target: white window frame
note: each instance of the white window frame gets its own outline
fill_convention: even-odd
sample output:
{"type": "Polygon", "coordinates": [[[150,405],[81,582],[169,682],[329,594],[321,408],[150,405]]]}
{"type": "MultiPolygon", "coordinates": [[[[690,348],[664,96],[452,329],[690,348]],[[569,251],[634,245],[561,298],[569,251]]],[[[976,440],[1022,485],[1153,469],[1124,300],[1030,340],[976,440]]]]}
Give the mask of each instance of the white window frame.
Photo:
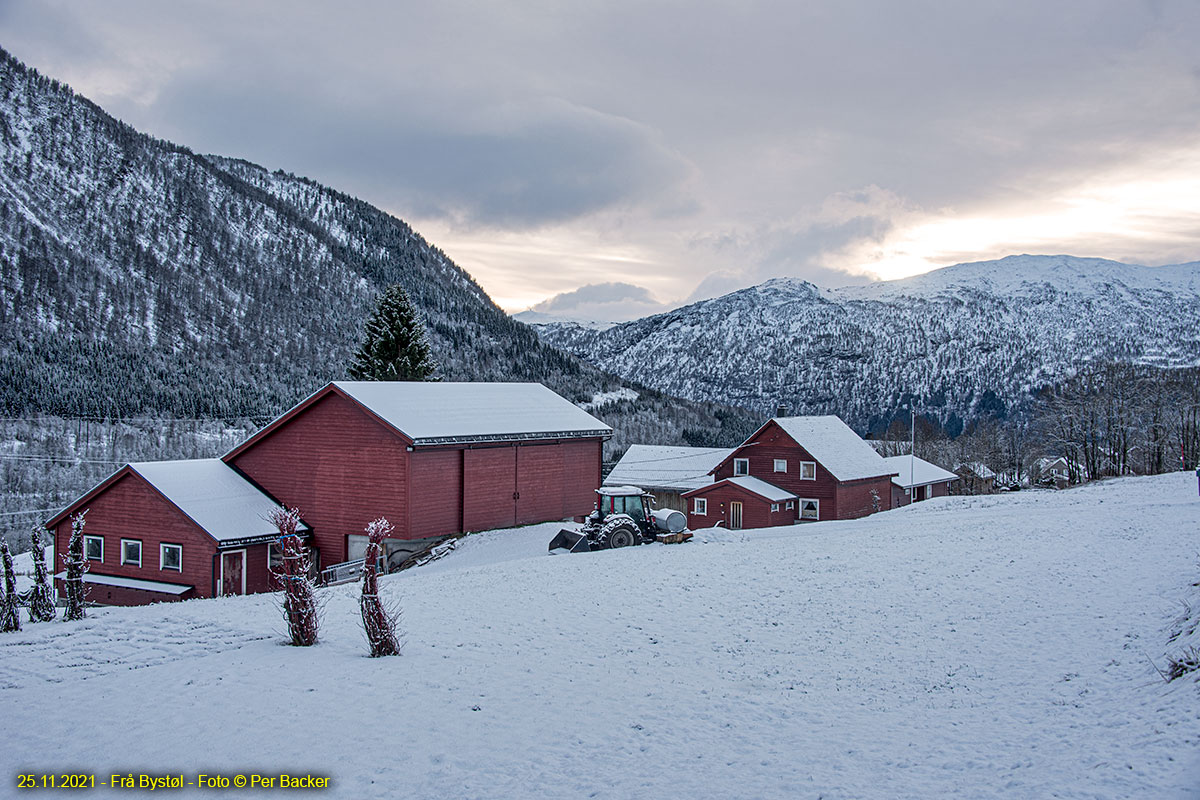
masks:
{"type": "Polygon", "coordinates": [[[84,555],[86,561],[93,561],[104,562],[104,540],[103,536],[97,535],[84,535],[84,555]],[[93,558],[88,555],[89,549],[89,544],[94,541],[98,541],[100,545],[100,554],[99,558],[93,558]]]}
{"type": "Polygon", "coordinates": [[[800,479],[805,480],[816,480],[816,461],[800,461],[800,479]],[[811,471],[811,474],[806,475],[806,468],[811,471]]]}
{"type": "Polygon", "coordinates": [[[774,459],[773,461],[774,473],[787,473],[787,459],[774,459]]]}
{"type": "Polygon", "coordinates": [[[794,510],[795,506],[793,500],[786,501],[785,510],[794,510]]]}
{"type": "Polygon", "coordinates": [[[773,513],[777,513],[779,510],[779,503],[772,503],[770,507],[770,511],[773,513]]]}
{"type": "Polygon", "coordinates": [[[707,516],[707,499],[705,498],[698,497],[693,499],[693,514],[698,515],[707,516]]]}
{"type": "Polygon", "coordinates": [[[750,474],[749,469],[749,458],[735,458],[733,461],[733,472],[734,476],[747,476],[750,474]],[[742,470],[739,472],[739,464],[742,465],[742,470]]]}
{"type": "Polygon", "coordinates": [[[132,565],[141,568],[143,560],[143,542],[139,539],[129,539],[121,538],[120,561],[121,566],[132,565]],[[126,544],[136,544],[138,547],[138,558],[136,562],[126,558],[126,544]]]}
{"type": "Polygon", "coordinates": [[[820,521],[820,516],[819,505],[820,501],[816,498],[801,498],[799,502],[800,504],[800,519],[807,520],[820,521]],[[812,501],[816,506],[816,517],[805,517],[803,509],[804,504],[812,501]]]}
{"type": "Polygon", "coordinates": [[[182,545],[173,543],[160,543],[160,571],[164,571],[182,572],[182,545]],[[170,547],[178,551],[178,567],[169,567],[165,565],[165,553],[170,547]]]}

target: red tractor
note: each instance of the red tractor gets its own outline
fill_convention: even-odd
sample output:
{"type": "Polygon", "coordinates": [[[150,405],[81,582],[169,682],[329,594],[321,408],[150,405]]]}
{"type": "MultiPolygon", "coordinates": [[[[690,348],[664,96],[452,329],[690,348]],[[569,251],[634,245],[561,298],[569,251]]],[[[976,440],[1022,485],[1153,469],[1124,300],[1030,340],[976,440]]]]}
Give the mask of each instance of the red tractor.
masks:
{"type": "Polygon", "coordinates": [[[637,487],[621,486],[617,487],[602,487],[597,490],[598,499],[595,508],[579,531],[561,530],[549,544],[549,551],[564,550],[571,552],[583,552],[628,546],[662,540],[683,541],[691,538],[691,533],[685,533],[686,519],[681,512],[669,509],[657,509],[653,507],[653,496],[637,487]]]}

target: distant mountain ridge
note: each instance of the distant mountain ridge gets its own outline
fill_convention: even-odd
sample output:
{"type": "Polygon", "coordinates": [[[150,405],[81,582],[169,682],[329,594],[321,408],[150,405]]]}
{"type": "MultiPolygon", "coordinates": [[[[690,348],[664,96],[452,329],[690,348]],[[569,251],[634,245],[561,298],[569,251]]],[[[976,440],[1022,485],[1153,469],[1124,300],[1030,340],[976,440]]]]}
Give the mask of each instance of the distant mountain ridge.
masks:
{"type": "MultiPolygon", "coordinates": [[[[5,415],[243,417],[272,416],[332,379],[341,379],[379,292],[388,284],[402,283],[427,322],[434,351],[446,379],[540,381],[577,403],[617,391],[626,383],[541,341],[532,329],[508,317],[470,276],[405,223],[355,198],[303,178],[235,159],[203,155],[138,132],[89,101],[0,51],[0,356],[0,409],[5,415]]],[[[670,442],[737,437],[750,420],[743,412],[706,403],[679,402],[637,385],[635,399],[624,398],[597,411],[618,430],[618,438],[670,442]]]]}
{"type": "Polygon", "coordinates": [[[1028,402],[1035,390],[1071,376],[1083,363],[1110,360],[1174,367],[1200,365],[1200,263],[1148,268],[1099,259],[1023,255],[948,267],[906,279],[828,290],[797,279],[783,278],[665,313],[598,331],[570,325],[538,325],[542,338],[614,373],[681,396],[711,398],[769,413],[780,403],[799,414],[837,413],[860,430],[884,427],[910,399],[953,434],[973,418],[1004,415],[1028,402]]]}

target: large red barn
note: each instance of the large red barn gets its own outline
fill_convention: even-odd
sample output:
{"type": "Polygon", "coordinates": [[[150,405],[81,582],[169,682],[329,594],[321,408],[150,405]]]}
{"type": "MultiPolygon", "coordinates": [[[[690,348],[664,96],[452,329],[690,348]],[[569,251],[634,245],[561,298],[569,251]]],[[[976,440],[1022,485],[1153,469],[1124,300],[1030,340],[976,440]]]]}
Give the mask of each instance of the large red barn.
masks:
{"type": "Polygon", "coordinates": [[[435,539],[456,533],[562,519],[590,513],[601,478],[601,448],[612,429],[539,383],[334,382],[316,392],[223,457],[228,463],[287,506],[297,508],[312,528],[321,563],[327,566],[361,557],[365,544],[364,528],[370,520],[383,516],[396,528],[386,547],[391,562],[435,539]]]}
{"type": "MultiPolygon", "coordinates": [[[[52,530],[60,569],[65,567],[73,515],[85,510],[84,553],[89,568],[84,577],[89,600],[108,605],[138,605],[153,602],[259,592],[274,589],[269,564],[277,533],[267,518],[279,505],[219,459],[132,463],[124,466],[50,520],[46,527],[52,530]]],[[[64,571],[54,575],[61,596],[64,571]]]]}

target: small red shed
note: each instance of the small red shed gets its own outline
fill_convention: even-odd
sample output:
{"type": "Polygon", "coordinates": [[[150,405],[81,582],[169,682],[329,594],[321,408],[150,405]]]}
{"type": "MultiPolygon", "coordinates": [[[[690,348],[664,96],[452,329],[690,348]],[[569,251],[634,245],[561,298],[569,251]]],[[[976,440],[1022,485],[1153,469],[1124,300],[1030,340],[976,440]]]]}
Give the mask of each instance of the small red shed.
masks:
{"type": "Polygon", "coordinates": [[[712,473],[717,481],[740,476],[755,477],[798,497],[795,521],[810,521],[857,518],[890,508],[891,502],[891,477],[898,473],[887,465],[877,452],[836,416],[779,417],[770,419],[717,466],[712,473]]]}
{"type": "Polygon", "coordinates": [[[85,509],[84,554],[90,568],[84,577],[89,600],[108,605],[127,605],[274,590],[269,564],[277,533],[266,517],[280,506],[219,459],[131,463],[121,468],[47,522],[46,527],[53,531],[60,571],[54,577],[61,595],[71,529],[71,516],[85,509]]]}
{"type": "Polygon", "coordinates": [[[393,537],[384,543],[391,564],[429,542],[456,533],[562,519],[590,513],[601,480],[601,443],[613,434],[610,427],[539,383],[336,382],[323,387],[223,457],[224,461],[290,507],[297,507],[312,529],[322,565],[327,566],[361,557],[366,545],[363,530],[369,521],[384,515],[394,526],[393,537]]]}
{"type": "Polygon", "coordinates": [[[797,516],[797,496],[755,477],[741,476],[726,479],[683,493],[688,505],[687,516],[689,529],[713,527],[720,523],[731,529],[772,527],[792,524],[797,516]]]}
{"type": "Polygon", "coordinates": [[[960,480],[956,474],[922,459],[907,454],[883,459],[888,466],[899,474],[892,479],[892,507],[897,508],[911,503],[949,495],[954,482],[960,480]]]}

